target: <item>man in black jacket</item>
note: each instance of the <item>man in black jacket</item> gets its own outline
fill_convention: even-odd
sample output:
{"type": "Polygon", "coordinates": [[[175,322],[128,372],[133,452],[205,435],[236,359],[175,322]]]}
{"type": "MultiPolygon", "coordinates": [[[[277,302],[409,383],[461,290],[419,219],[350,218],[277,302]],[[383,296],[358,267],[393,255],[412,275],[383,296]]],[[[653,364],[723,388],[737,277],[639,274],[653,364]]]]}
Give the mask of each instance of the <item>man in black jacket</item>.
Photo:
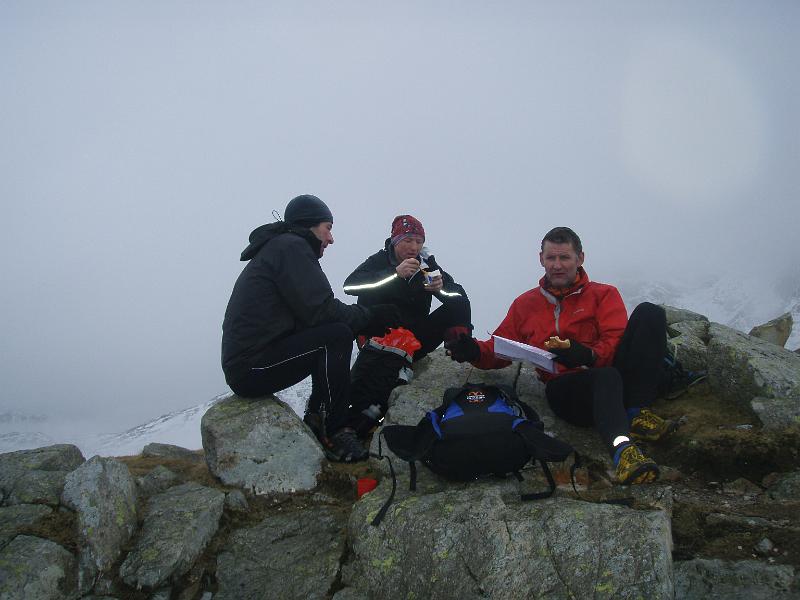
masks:
{"type": "Polygon", "coordinates": [[[369,257],[349,275],[344,284],[345,293],[358,296],[358,305],[367,307],[379,304],[394,304],[400,311],[401,325],[411,330],[422,344],[422,348],[415,353],[414,359],[418,360],[439,346],[445,338],[457,338],[459,333],[470,333],[471,313],[469,300],[463,287],[454,281],[453,277],[439,267],[435,259],[424,246],[425,232],[421,222],[410,215],[400,215],[393,220],[390,238],[386,239],[384,248],[369,257]],[[430,312],[433,296],[443,304],[432,312],[430,312]]]}
{"type": "Polygon", "coordinates": [[[289,202],[284,213],[284,220],[257,228],[250,234],[250,244],[241,255],[241,261],[249,261],[236,281],[223,321],[222,364],[227,383],[236,394],[246,397],[259,397],[290,387],[311,374],[312,390],[306,422],[322,425],[315,429],[330,459],[346,462],[366,459],[368,453],[351,428],[347,427],[349,420],[349,371],[353,340],[356,333],[379,334],[398,320],[397,309],[387,305],[368,307],[345,304],[336,299],[319,262],[327,246],[333,243],[331,211],[318,197],[303,194],[289,202]]]}
{"type": "MultiPolygon", "coordinates": [[[[421,348],[414,353],[413,360],[417,362],[445,341],[458,339],[461,334],[469,335],[472,329],[470,303],[464,288],[454,281],[453,277],[443,270],[425,247],[425,231],[421,221],[410,215],[400,215],[393,219],[390,236],[385,242],[384,248],[367,258],[345,281],[344,290],[347,294],[358,296],[358,306],[369,307],[386,304],[396,305],[400,312],[400,325],[410,330],[421,344],[421,348]],[[432,299],[434,295],[442,304],[431,313],[432,299]]],[[[353,425],[362,436],[382,418],[391,389],[398,384],[398,371],[408,372],[404,360],[394,352],[380,352],[379,344],[369,343],[362,348],[351,372],[353,412],[364,416],[353,425]]]]}

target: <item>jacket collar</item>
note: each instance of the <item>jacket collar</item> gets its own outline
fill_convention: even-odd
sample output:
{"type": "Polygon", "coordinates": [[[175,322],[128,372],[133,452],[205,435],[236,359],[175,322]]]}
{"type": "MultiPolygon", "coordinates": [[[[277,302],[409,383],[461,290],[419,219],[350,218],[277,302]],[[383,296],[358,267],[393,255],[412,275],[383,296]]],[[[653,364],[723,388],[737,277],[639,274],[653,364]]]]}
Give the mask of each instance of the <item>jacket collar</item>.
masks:
{"type": "Polygon", "coordinates": [[[572,294],[581,293],[583,289],[590,281],[583,267],[579,267],[575,281],[569,288],[555,288],[550,286],[545,276],[540,279],[539,284],[541,293],[553,304],[572,294]]]}
{"type": "Polygon", "coordinates": [[[255,257],[261,248],[274,238],[284,233],[292,233],[301,237],[307,241],[318,258],[320,257],[321,242],[308,228],[298,227],[291,227],[282,221],[279,221],[256,228],[250,235],[249,239],[250,245],[241,253],[240,261],[248,261],[255,257]]]}

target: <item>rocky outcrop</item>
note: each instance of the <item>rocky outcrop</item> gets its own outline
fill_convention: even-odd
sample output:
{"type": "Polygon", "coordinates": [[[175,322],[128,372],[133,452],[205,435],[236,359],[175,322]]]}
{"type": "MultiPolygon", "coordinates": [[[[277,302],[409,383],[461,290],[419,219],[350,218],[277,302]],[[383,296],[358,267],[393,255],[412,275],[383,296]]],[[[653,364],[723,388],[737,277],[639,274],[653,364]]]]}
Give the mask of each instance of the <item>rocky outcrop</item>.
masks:
{"type": "Polygon", "coordinates": [[[280,492],[290,492],[310,490],[316,487],[325,459],[323,450],[311,432],[288,405],[274,397],[252,400],[233,396],[217,403],[203,415],[201,426],[203,445],[209,470],[225,484],[243,488],[256,495],[280,492]]]}
{"type": "Polygon", "coordinates": [[[763,340],[758,339],[713,322],[709,328],[708,359],[709,382],[713,390],[722,396],[749,408],[755,397],[763,404],[765,399],[782,399],[794,404],[800,396],[800,356],[763,340]]]}
{"type": "Polygon", "coordinates": [[[113,459],[95,456],[67,475],[61,502],[78,514],[78,536],[80,547],[79,570],[79,590],[84,591],[90,590],[97,575],[109,569],[117,559],[136,529],[137,513],[135,484],[127,466],[113,459]]]}
{"type": "Polygon", "coordinates": [[[356,504],[349,525],[353,556],[343,572],[343,582],[364,592],[368,597],[393,598],[501,598],[539,597],[588,599],[597,597],[673,599],[670,520],[663,511],[638,511],[606,504],[594,504],[564,499],[521,503],[518,493],[490,484],[430,494],[404,494],[394,504],[379,528],[369,524],[382,503],[381,494],[369,494],[356,504]]]}
{"type": "Polygon", "coordinates": [[[153,589],[186,573],[217,531],[223,508],[224,493],[193,483],[188,483],[173,488],[152,498],[147,509],[143,528],[134,547],[120,567],[120,575],[130,587],[153,589]]]}
{"type": "Polygon", "coordinates": [[[753,327],[749,333],[749,335],[769,342],[779,346],[784,347],[791,334],[793,326],[793,320],[791,312],[788,312],[764,324],[753,327]]]}
{"type": "Polygon", "coordinates": [[[697,560],[678,562],[675,566],[675,600],[790,600],[800,597],[800,578],[793,567],[786,565],[768,565],[755,561],[731,561],[696,559],[697,560]]]}
{"type": "Polygon", "coordinates": [[[707,371],[708,367],[707,348],[707,343],[709,328],[709,323],[703,319],[677,322],[669,326],[670,337],[668,344],[672,350],[673,357],[677,359],[686,370],[695,371],[707,371]]]}
{"type": "Polygon", "coordinates": [[[22,503],[58,505],[66,476],[71,471],[84,462],[84,457],[76,446],[63,444],[9,453],[0,455],[0,505],[24,504],[22,503]]]}
{"type": "Polygon", "coordinates": [[[25,535],[18,535],[0,551],[0,600],[70,600],[78,597],[77,588],[76,562],[74,557],[65,549],[52,541],[25,535]]]}
{"type": "Polygon", "coordinates": [[[752,409],[766,429],[781,429],[793,424],[800,424],[800,397],[788,398],[769,398],[757,397],[752,400],[751,405],[752,409]]]}
{"type": "Polygon", "coordinates": [[[214,600],[257,600],[262,598],[303,599],[325,599],[336,581],[345,545],[346,514],[326,507],[315,510],[307,510],[268,518],[255,527],[240,530],[232,535],[224,552],[219,555],[217,571],[218,591],[214,600]]]}
{"type": "Polygon", "coordinates": [[[175,445],[160,443],[150,443],[143,447],[141,455],[148,458],[162,458],[177,459],[195,461],[199,461],[203,460],[202,455],[197,452],[175,445]]]}
{"type": "Polygon", "coordinates": [[[668,308],[670,341],[686,369],[711,371],[709,382],[695,387],[672,403],[664,400],[655,408],[684,423],[671,439],[644,448],[662,466],[662,480],[652,486],[615,486],[611,459],[594,429],[573,427],[554,416],[532,366],[516,364],[491,372],[452,362],[439,350],[414,365],[415,380],[392,391],[385,422],[412,425],[440,402],[445,389],[468,381],[509,385],[540,414],[547,432],[572,444],[585,459],[577,474],[577,496],[569,484],[569,463],[551,465],[559,487],[551,499],[523,503],[519,494],[547,489],[538,464],[523,469],[523,480],[490,478],[476,482],[450,482],[420,467],[416,491],[409,491],[408,465],[394,457],[396,497],[379,526],[370,524],[393,488],[386,459],[357,465],[328,465],[315,438],[288,406],[273,398],[246,400],[234,396],[217,403],[204,417],[202,429],[208,473],[196,452],[165,444],[147,445],[141,458],[83,460],[76,448],[62,445],[0,456],[0,598],[116,598],[200,600],[235,598],[465,598],[771,598],[798,597],[796,548],[800,539],[798,504],[796,376],[799,357],[772,344],[716,325],[696,313],[668,308]],[[378,478],[378,487],[355,502],[356,478],[378,478]],[[137,475],[135,496],[127,465],[137,475]],[[763,429],[744,406],[759,414],[763,429]],[[133,518],[138,503],[139,526],[133,518]]]}
{"type": "Polygon", "coordinates": [[[151,496],[164,491],[180,482],[178,475],[162,465],[159,465],[144,476],[137,479],[136,484],[140,493],[147,496],[151,496]]]}
{"type": "Polygon", "coordinates": [[[708,323],[708,318],[701,314],[685,309],[674,307],[667,305],[660,305],[665,309],[667,325],[670,326],[676,323],[696,321],[702,321],[708,323]]]}

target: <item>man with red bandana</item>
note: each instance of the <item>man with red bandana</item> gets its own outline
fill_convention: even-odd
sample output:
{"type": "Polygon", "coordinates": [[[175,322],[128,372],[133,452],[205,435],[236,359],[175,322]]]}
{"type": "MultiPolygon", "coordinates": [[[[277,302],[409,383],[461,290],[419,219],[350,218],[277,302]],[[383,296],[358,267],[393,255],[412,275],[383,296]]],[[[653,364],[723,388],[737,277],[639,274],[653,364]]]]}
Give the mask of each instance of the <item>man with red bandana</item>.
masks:
{"type": "Polygon", "coordinates": [[[435,258],[425,246],[426,235],[422,222],[408,214],[396,216],[392,223],[390,237],[385,241],[384,248],[370,256],[349,275],[344,284],[344,292],[358,297],[358,306],[392,305],[397,307],[400,317],[399,324],[413,333],[422,346],[410,357],[398,356],[394,348],[378,347],[373,340],[364,345],[351,371],[352,390],[351,400],[354,411],[357,407],[364,418],[352,426],[364,435],[378,423],[384,413],[391,389],[411,374],[407,367],[436,348],[444,341],[458,339],[460,335],[468,335],[472,331],[470,302],[464,289],[437,262],[435,258]],[[431,311],[432,300],[435,296],[442,305],[431,311]]]}
{"type": "MultiPolygon", "coordinates": [[[[624,484],[649,483],[658,477],[658,465],[641,453],[631,438],[655,442],[674,430],[675,424],[660,418],[647,408],[656,398],[659,373],[666,350],[666,318],[663,308],[649,303],[638,305],[629,320],[621,297],[616,287],[591,281],[583,267],[584,255],[580,238],[568,227],[557,227],[548,232],[542,241],[539,258],[545,272],[537,287],[524,293],[513,302],[505,318],[495,331],[495,335],[543,348],[552,336],[569,341],[568,346],[548,348],[556,355],[557,372],[553,374],[539,370],[539,378],[546,383],[546,398],[555,414],[574,425],[596,427],[615,462],[617,480],[624,484]]],[[[481,342],[465,335],[445,345],[454,361],[471,363],[482,370],[507,367],[511,362],[495,356],[493,339],[481,342]]]]}

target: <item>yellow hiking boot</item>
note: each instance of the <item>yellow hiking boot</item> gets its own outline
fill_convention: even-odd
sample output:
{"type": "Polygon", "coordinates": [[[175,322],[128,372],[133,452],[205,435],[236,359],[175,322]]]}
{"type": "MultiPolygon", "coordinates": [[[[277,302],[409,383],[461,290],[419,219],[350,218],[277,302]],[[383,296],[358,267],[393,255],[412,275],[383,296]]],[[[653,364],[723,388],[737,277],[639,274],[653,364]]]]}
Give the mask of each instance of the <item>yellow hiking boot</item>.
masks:
{"type": "Polygon", "coordinates": [[[633,418],[630,428],[630,434],[631,438],[650,442],[658,441],[662,439],[677,430],[678,426],[677,422],[664,419],[649,410],[645,408],[641,410],[639,415],[633,418]]]}
{"type": "Polygon", "coordinates": [[[651,483],[655,481],[659,475],[659,470],[657,464],[649,458],[645,457],[635,445],[631,444],[622,450],[619,461],[616,468],[616,478],[619,483],[625,485],[651,483]]]}

